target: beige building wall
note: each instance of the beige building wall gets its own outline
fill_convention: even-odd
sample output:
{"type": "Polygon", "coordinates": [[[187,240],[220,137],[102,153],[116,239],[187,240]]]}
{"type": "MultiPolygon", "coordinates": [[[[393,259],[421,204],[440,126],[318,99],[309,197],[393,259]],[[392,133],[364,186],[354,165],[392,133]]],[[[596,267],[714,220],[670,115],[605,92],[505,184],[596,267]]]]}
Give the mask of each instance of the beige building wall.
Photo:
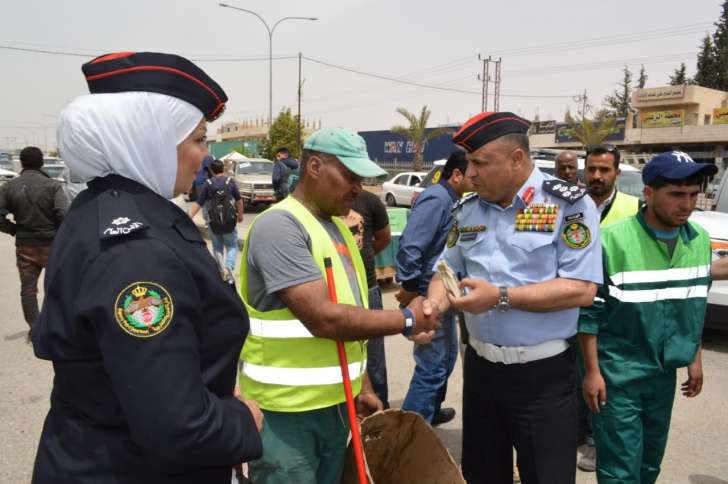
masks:
{"type": "Polygon", "coordinates": [[[632,106],[638,110],[637,123],[637,128],[641,128],[646,115],[673,112],[682,112],[683,126],[703,126],[712,124],[713,109],[724,107],[728,104],[728,92],[705,88],[700,86],[684,85],[686,86],[668,86],[640,89],[635,91],[632,96],[632,106]]]}

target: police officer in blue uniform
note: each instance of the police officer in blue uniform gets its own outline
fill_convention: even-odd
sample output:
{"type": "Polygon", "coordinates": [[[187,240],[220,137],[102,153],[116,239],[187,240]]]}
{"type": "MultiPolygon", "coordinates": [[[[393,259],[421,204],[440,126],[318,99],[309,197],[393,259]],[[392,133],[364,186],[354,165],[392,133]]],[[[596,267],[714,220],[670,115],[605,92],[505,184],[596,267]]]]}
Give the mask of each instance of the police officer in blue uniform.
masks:
{"type": "Polygon", "coordinates": [[[261,456],[259,429],[263,419],[255,403],[242,401],[233,395],[239,354],[248,330],[248,318],[243,305],[232,288],[223,281],[194,223],[169,199],[189,189],[205,154],[205,124],[220,115],[227,99],[221,88],[201,70],[182,57],[165,54],[128,52],[99,57],[82,67],[92,94],[76,98],[61,115],[58,131],[59,147],[73,175],[88,183],[88,189],[78,194],[54,242],[45,280],[45,300],[32,340],[37,357],[52,361],[55,373],[50,409],[41,434],[33,475],[33,483],[230,483],[233,465],[261,456]]]}
{"type": "Polygon", "coordinates": [[[574,353],[567,341],[575,335],[579,306],[589,305],[602,279],[598,213],[584,189],[539,172],[530,159],[527,131],[531,123],[511,113],[482,113],[470,119],[453,137],[453,141],[466,150],[469,163],[467,173],[477,194],[462,200],[456,210],[456,220],[442,258],[463,280],[459,283],[464,294],[447,294],[441,276],[436,276],[430,285],[426,310],[436,315],[451,305],[464,311],[469,338],[464,365],[462,470],[467,482],[504,484],[512,481],[512,447],[516,448],[520,473],[523,483],[560,484],[575,482],[576,425],[574,353]]]}

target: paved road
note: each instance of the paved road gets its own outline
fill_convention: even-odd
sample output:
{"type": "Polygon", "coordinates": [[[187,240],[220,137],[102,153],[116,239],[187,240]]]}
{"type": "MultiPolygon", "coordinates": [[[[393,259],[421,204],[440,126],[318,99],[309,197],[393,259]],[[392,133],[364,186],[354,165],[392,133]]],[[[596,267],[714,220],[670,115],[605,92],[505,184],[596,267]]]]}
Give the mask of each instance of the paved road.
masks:
{"type": "MultiPolygon", "coordinates": [[[[36,359],[24,339],[26,326],[22,318],[19,301],[19,282],[15,264],[13,239],[0,234],[0,297],[5,303],[0,325],[0,446],[0,484],[29,483],[36,448],[43,420],[48,408],[49,395],[52,384],[52,368],[50,363],[36,359]]],[[[705,337],[704,365],[706,382],[701,397],[689,400],[677,395],[673,418],[672,428],[660,483],[701,484],[728,484],[728,333],[709,332],[705,337]]],[[[402,337],[394,336],[386,339],[391,401],[394,407],[402,403],[412,371],[411,344],[402,337]]],[[[462,383],[459,360],[450,383],[446,405],[459,409],[456,419],[438,429],[437,433],[458,461],[460,453],[461,419],[459,414],[462,383]]],[[[394,294],[397,287],[390,285],[384,288],[385,307],[395,307],[394,294]]],[[[594,475],[580,472],[576,481],[581,484],[596,483],[594,475]]],[[[246,216],[246,226],[253,217],[246,216]]],[[[679,375],[684,379],[684,369],[679,375]]]]}

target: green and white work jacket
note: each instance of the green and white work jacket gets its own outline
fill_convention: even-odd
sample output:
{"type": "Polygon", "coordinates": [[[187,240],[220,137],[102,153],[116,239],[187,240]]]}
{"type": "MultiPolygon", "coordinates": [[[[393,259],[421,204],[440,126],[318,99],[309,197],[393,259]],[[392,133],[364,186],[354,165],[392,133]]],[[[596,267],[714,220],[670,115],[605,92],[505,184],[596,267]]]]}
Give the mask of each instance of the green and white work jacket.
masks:
{"type": "MultiPolygon", "coordinates": [[[[314,337],[290,309],[285,308],[261,312],[249,304],[247,254],[251,237],[247,237],[243,251],[240,284],[240,291],[250,318],[250,330],[241,353],[242,369],[239,379],[241,391],[245,397],[256,401],[265,410],[284,412],[300,412],[329,407],[345,401],[343,382],[335,340],[314,337]]],[[[325,280],[324,258],[331,257],[338,304],[357,305],[344,265],[329,234],[312,213],[293,197],[289,197],[268,209],[289,211],[310,234],[312,257],[320,269],[325,280]]],[[[358,288],[363,307],[368,307],[368,298],[366,273],[359,251],[350,231],[337,216],[332,219],[342,235],[357,273],[358,288]]],[[[366,368],[366,345],[364,341],[345,342],[349,373],[354,396],[360,392],[362,379],[366,368]]],[[[249,230],[255,230],[255,220],[249,230]]]]}
{"type": "Polygon", "coordinates": [[[710,283],[711,250],[709,236],[701,226],[689,222],[679,229],[679,235],[672,257],[668,256],[667,244],[657,239],[640,212],[604,229],[601,235],[603,251],[604,284],[600,286],[592,306],[580,310],[579,333],[598,335],[598,350],[599,366],[607,384],[616,385],[632,383],[665,371],[686,366],[692,362],[700,343],[710,283]]]}

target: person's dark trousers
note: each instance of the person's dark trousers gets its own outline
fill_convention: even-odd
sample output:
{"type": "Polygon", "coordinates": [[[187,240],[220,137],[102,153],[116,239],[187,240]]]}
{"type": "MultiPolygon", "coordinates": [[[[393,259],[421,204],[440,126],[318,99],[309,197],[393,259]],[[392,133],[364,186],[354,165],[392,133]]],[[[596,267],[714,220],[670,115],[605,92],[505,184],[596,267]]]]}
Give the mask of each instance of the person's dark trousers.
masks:
{"type": "MultiPolygon", "coordinates": [[[[388,395],[388,386],[386,366],[386,360],[384,343],[384,339],[382,336],[368,339],[367,352],[367,372],[374,391],[382,402],[385,409],[389,408],[388,395]]],[[[380,287],[376,286],[369,289],[368,293],[369,305],[370,309],[383,309],[380,287]]]]}
{"type": "Polygon", "coordinates": [[[521,481],[525,484],[570,484],[575,482],[576,468],[576,409],[574,397],[574,356],[571,348],[556,356],[523,364],[507,365],[486,361],[469,346],[466,350],[464,367],[462,471],[467,483],[511,484],[513,468],[513,446],[516,450],[521,481]]]}
{"type": "Polygon", "coordinates": [[[16,261],[20,277],[21,285],[21,302],[24,318],[31,329],[39,314],[37,298],[38,290],[37,284],[41,271],[46,267],[50,249],[49,245],[42,246],[22,245],[16,246],[16,261]]]}

